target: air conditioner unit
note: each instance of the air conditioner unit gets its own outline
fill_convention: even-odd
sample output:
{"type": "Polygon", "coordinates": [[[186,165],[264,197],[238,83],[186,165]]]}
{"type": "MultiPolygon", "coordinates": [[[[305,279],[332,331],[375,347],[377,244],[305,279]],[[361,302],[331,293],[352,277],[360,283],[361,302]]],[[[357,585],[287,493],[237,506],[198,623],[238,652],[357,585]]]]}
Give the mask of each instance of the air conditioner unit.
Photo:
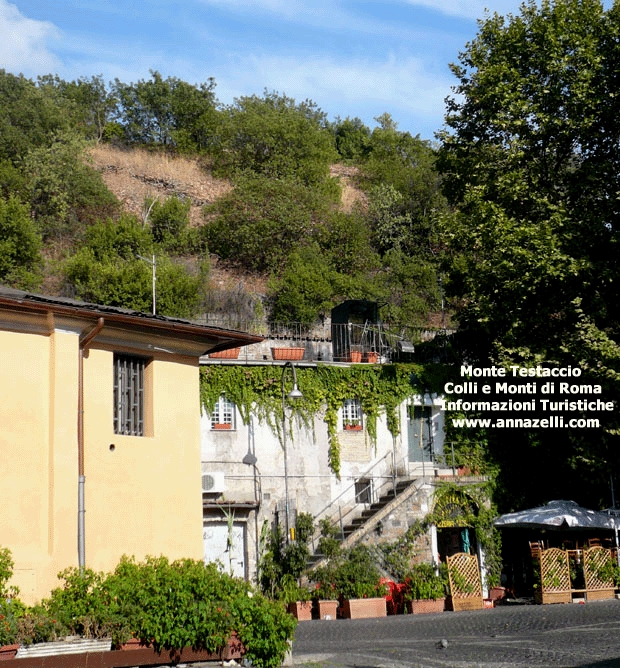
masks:
{"type": "Polygon", "coordinates": [[[202,489],[203,493],[216,494],[225,492],[225,476],[223,472],[210,472],[202,474],[202,489]]]}

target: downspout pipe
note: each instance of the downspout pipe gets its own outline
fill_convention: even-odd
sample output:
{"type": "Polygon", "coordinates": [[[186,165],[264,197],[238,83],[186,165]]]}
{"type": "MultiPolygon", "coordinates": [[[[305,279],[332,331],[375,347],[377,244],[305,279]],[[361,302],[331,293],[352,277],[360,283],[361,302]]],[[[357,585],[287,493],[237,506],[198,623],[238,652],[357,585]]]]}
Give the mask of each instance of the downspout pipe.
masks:
{"type": "Polygon", "coordinates": [[[85,353],[94,339],[101,331],[104,325],[104,318],[100,317],[94,327],[88,331],[82,332],[79,339],[78,393],[78,422],[77,426],[78,436],[78,561],[80,573],[84,574],[85,564],[85,478],[84,455],[84,359],[85,353]]]}

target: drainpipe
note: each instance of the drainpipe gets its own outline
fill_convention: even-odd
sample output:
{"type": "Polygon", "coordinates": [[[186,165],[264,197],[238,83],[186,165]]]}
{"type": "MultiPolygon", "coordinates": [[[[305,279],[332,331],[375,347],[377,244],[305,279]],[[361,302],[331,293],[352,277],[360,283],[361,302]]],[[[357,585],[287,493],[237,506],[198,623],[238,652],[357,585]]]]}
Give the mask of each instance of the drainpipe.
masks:
{"type": "Polygon", "coordinates": [[[83,574],[85,567],[85,497],[84,493],[85,485],[84,460],[84,381],[83,376],[84,354],[93,340],[100,332],[104,325],[104,318],[100,317],[94,327],[88,332],[84,331],[80,336],[79,341],[78,393],[78,516],[78,558],[80,573],[83,574]]]}

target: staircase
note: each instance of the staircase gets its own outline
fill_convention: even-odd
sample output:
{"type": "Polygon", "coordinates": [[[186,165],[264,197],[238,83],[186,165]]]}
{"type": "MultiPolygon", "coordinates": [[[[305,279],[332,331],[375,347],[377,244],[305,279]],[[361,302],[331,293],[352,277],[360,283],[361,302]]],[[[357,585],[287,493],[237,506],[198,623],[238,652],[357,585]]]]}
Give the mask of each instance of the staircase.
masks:
{"type": "MultiPolygon", "coordinates": [[[[404,478],[396,481],[395,486],[390,485],[388,489],[381,495],[377,501],[365,507],[360,513],[344,523],[336,538],[340,541],[341,548],[348,548],[360,541],[365,536],[376,528],[380,522],[414,494],[425,484],[429,482],[428,478],[418,478],[414,479],[404,478]]],[[[316,552],[310,556],[308,563],[309,568],[323,565],[326,555],[316,552]]]]}

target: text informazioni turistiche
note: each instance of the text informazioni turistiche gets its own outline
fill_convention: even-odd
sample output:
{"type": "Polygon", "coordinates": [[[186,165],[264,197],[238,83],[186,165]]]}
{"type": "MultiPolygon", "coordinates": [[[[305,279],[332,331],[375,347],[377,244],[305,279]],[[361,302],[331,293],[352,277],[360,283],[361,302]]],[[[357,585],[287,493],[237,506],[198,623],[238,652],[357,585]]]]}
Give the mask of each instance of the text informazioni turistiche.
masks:
{"type": "Polygon", "coordinates": [[[582,370],[578,367],[524,367],[520,366],[498,367],[477,367],[461,364],[460,373],[462,380],[445,383],[444,390],[443,409],[449,412],[476,414],[478,417],[451,417],[453,426],[459,428],[523,428],[527,429],[546,428],[600,428],[600,419],[591,413],[610,412],[615,409],[615,402],[603,399],[601,385],[582,381],[582,370]]]}

